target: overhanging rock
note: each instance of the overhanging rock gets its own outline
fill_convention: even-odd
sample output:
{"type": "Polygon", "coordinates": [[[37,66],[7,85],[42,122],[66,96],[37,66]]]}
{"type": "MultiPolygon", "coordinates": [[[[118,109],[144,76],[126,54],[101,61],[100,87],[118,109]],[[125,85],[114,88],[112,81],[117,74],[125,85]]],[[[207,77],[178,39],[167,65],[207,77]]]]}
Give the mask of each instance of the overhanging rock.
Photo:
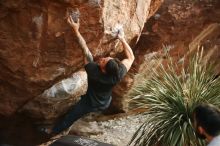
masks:
{"type": "MultiPolygon", "coordinates": [[[[12,0],[8,1],[4,0],[0,2],[0,60],[0,89],[1,93],[0,112],[0,116],[10,116],[27,107],[26,104],[37,98],[41,98],[41,94],[58,82],[65,78],[69,77],[73,73],[79,70],[83,67],[83,60],[82,53],[69,25],[66,23],[66,11],[70,8],[78,8],[80,13],[80,31],[85,39],[94,56],[106,55],[110,53],[115,54],[121,51],[122,46],[117,40],[111,41],[112,37],[104,33],[112,29],[118,24],[123,25],[128,43],[134,42],[138,39],[148,16],[149,12],[154,12],[159,6],[151,8],[151,4],[161,3],[161,0],[74,0],[12,0]]],[[[33,114],[33,115],[42,117],[42,115],[33,114]]],[[[32,115],[30,108],[29,114],[32,115]]]]}

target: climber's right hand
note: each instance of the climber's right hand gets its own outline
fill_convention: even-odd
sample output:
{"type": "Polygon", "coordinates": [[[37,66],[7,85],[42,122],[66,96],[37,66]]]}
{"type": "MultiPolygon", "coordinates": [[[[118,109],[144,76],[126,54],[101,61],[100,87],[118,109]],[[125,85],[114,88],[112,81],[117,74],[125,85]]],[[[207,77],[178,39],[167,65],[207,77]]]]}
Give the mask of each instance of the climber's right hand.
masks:
{"type": "Polygon", "coordinates": [[[125,37],[123,28],[120,28],[118,31],[117,38],[122,41],[123,39],[124,41],[124,37],[125,37]]]}
{"type": "Polygon", "coordinates": [[[76,23],[75,21],[74,23],[74,21],[71,16],[68,16],[67,21],[74,30],[74,31],[78,31],[79,29],[80,23],[79,22],[79,18],[76,23]]]}

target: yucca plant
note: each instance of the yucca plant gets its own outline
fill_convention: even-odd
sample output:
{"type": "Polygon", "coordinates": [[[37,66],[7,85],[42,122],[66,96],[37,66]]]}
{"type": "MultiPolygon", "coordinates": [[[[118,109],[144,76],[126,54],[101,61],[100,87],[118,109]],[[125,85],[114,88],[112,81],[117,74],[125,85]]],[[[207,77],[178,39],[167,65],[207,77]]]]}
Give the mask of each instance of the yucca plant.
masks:
{"type": "Polygon", "coordinates": [[[192,112],[195,106],[200,103],[210,103],[219,107],[220,107],[220,77],[216,78],[212,66],[209,64],[204,63],[202,51],[198,51],[189,61],[187,69],[184,65],[175,64],[168,55],[169,63],[165,66],[162,64],[155,69],[151,69],[153,73],[151,74],[150,78],[142,78],[142,82],[134,86],[129,95],[132,99],[133,106],[147,109],[143,116],[146,116],[146,120],[140,128],[136,132],[128,145],[149,146],[204,146],[204,142],[197,138],[193,128],[192,117],[192,112]]]}

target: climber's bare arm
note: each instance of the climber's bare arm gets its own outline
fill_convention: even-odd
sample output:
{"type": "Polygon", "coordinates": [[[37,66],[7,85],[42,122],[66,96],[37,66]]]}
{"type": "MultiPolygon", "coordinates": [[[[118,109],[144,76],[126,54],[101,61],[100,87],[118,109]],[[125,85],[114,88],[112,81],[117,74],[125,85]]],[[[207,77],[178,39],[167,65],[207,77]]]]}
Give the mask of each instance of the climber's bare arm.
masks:
{"type": "Polygon", "coordinates": [[[124,50],[124,51],[126,58],[122,60],[122,64],[124,64],[127,70],[128,71],[131,67],[131,66],[133,63],[135,58],[132,50],[128,43],[126,41],[124,35],[123,29],[121,30],[119,30],[118,37],[118,38],[122,43],[124,50]]]}
{"type": "Polygon", "coordinates": [[[74,22],[72,18],[69,16],[68,18],[68,22],[73,29],[76,36],[78,40],[78,42],[83,52],[84,56],[84,63],[86,64],[93,61],[93,57],[89,49],[88,48],[87,44],[86,43],[86,42],[82,36],[79,31],[79,27],[80,23],[79,25],[79,20],[76,22],[74,22]]]}
{"type": "Polygon", "coordinates": [[[84,56],[84,63],[86,64],[90,62],[93,62],[93,57],[89,49],[88,48],[88,47],[84,39],[81,35],[79,31],[77,31],[79,30],[75,31],[76,37],[77,35],[78,42],[83,52],[84,56]]]}

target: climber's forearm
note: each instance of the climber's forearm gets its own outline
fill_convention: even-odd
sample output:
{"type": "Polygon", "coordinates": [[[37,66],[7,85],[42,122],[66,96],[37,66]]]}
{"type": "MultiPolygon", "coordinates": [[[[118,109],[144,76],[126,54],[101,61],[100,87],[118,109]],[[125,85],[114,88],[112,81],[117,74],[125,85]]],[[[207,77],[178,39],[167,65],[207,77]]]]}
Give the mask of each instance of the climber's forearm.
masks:
{"type": "Polygon", "coordinates": [[[125,38],[121,39],[120,39],[122,43],[126,57],[126,59],[128,59],[132,61],[133,62],[135,58],[132,50],[128,43],[126,42],[125,38]]]}
{"type": "Polygon", "coordinates": [[[78,40],[78,42],[82,50],[85,57],[85,63],[92,62],[93,61],[93,57],[86,43],[86,42],[78,30],[74,30],[75,33],[78,40]]]}
{"type": "Polygon", "coordinates": [[[127,70],[128,71],[131,67],[131,66],[133,63],[135,58],[133,52],[131,48],[126,41],[125,38],[121,38],[120,40],[121,40],[124,50],[124,52],[126,57],[122,60],[122,64],[124,64],[127,70]]]}

